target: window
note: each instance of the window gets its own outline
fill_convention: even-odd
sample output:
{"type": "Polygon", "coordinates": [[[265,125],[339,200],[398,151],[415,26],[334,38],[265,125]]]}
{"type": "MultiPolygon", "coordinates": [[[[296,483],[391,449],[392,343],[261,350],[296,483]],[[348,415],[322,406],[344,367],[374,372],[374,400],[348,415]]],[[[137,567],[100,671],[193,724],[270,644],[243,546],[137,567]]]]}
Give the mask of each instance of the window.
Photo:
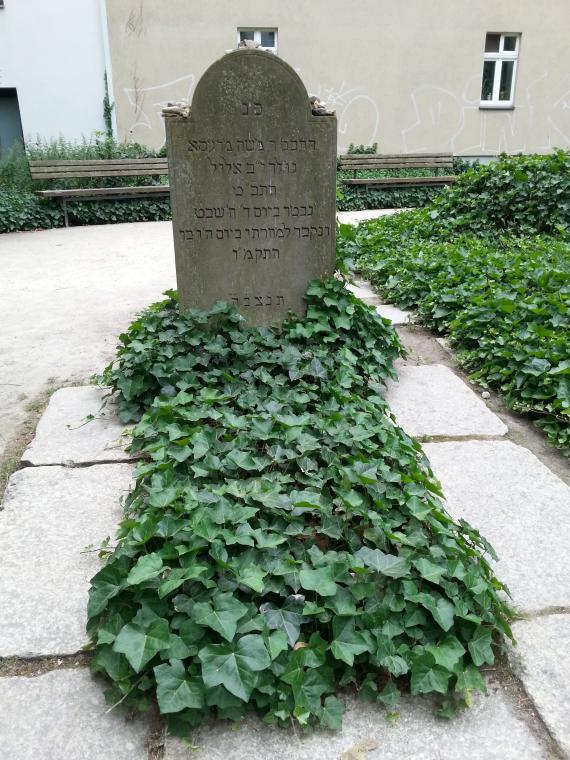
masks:
{"type": "Polygon", "coordinates": [[[487,108],[508,108],[514,106],[514,92],[520,35],[512,33],[486,33],[480,107],[487,108]]]}
{"type": "Polygon", "coordinates": [[[277,29],[238,29],[238,44],[245,40],[251,40],[258,43],[261,49],[277,54],[277,29]]]}

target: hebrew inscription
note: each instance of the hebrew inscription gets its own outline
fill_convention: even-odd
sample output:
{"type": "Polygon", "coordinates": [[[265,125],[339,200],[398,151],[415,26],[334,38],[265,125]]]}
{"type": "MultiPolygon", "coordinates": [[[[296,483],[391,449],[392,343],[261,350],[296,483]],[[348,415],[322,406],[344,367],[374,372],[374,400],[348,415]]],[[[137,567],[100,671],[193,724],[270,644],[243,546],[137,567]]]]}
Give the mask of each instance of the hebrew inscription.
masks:
{"type": "Polygon", "coordinates": [[[336,139],[336,118],[312,115],[307,92],[297,74],[276,55],[253,49],[240,49],[223,57],[206,71],[196,89],[190,116],[168,117],[166,124],[177,275],[180,306],[207,309],[220,299],[234,305],[251,325],[280,324],[290,309],[301,315],[306,309],[303,297],[311,280],[334,274],[336,139]]]}

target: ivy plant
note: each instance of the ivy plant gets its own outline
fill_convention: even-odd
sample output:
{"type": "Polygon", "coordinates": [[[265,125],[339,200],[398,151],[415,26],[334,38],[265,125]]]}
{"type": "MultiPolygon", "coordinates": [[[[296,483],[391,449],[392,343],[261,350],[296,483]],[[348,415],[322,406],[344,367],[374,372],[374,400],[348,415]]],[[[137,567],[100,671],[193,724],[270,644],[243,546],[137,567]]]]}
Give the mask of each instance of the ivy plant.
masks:
{"type": "Polygon", "coordinates": [[[367,699],[394,707],[401,689],[439,695],[445,713],[485,686],[479,668],[494,661],[494,644],[511,635],[505,590],[488,565],[494,551],[473,527],[448,516],[439,486],[418,443],[397,426],[384,398],[384,382],[394,376],[393,361],[403,350],[391,326],[334,279],[310,285],[305,318],[292,317],[279,329],[248,328],[234,308],[220,303],[208,312],[179,313],[175,293],[146,311],[121,337],[117,360],[105,370],[100,381],[113,389],[122,421],[133,424],[132,450],[140,456],[115,547],[106,552],[106,563],[92,580],[88,609],[88,629],[95,651],[91,669],[109,679],[109,701],[144,706],[155,697],[172,730],[183,734],[209,715],[237,720],[251,707],[271,723],[340,727],[344,707],[338,691],[348,687],[367,699]]]}

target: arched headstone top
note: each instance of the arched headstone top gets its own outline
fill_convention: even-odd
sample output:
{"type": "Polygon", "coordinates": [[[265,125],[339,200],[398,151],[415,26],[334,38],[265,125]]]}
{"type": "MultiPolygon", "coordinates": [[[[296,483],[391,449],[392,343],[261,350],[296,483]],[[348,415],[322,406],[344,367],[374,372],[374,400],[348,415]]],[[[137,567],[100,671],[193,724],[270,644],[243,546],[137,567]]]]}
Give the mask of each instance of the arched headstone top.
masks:
{"type": "Polygon", "coordinates": [[[227,54],[210,66],[200,79],[193,96],[191,118],[202,119],[221,114],[224,119],[231,118],[238,120],[243,116],[245,106],[249,107],[254,115],[264,115],[266,119],[278,119],[284,122],[297,121],[304,116],[306,121],[317,118],[312,114],[307,91],[300,77],[290,65],[272,53],[258,49],[241,48],[227,54]],[[265,108],[265,114],[257,113],[256,104],[265,108]],[[242,93],[243,102],[239,102],[235,97],[236,92],[242,93]]]}
{"type": "Polygon", "coordinates": [[[182,108],[166,118],[166,128],[179,302],[182,311],[192,307],[206,309],[218,301],[230,302],[253,325],[280,324],[291,310],[302,316],[306,310],[304,295],[311,280],[333,275],[335,260],[336,162],[336,117],[314,115],[303,82],[293,69],[274,54],[254,49],[241,49],[224,56],[205,72],[196,88],[190,112],[182,108]]]}

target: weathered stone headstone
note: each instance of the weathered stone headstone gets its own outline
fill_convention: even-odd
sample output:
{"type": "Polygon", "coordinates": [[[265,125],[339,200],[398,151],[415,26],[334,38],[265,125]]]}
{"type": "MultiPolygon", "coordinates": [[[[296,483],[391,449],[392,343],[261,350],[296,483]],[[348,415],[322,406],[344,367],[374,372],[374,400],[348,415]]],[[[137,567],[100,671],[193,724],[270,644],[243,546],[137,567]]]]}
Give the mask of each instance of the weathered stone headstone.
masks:
{"type": "Polygon", "coordinates": [[[180,306],[183,311],[191,307],[207,309],[220,300],[232,303],[251,325],[280,324],[290,309],[301,315],[305,312],[304,295],[310,280],[334,274],[335,234],[336,117],[314,115],[303,83],[292,68],[272,53],[242,48],[223,57],[208,69],[197,85],[189,115],[177,115],[166,118],[166,126],[177,277],[180,306]]]}

